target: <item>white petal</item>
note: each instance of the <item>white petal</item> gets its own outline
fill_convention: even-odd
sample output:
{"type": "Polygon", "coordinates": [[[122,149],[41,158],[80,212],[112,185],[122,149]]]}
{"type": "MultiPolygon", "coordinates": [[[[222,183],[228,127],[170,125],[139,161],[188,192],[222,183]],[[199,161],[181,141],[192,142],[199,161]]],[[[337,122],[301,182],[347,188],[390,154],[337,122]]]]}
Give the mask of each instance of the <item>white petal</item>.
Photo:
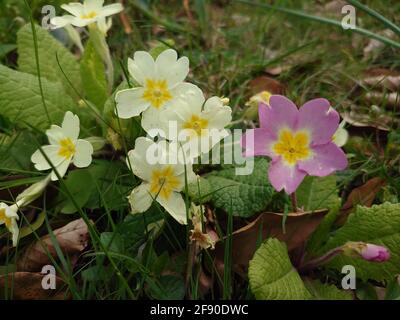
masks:
{"type": "Polygon", "coordinates": [[[204,114],[208,120],[210,128],[221,129],[228,125],[231,121],[232,117],[231,113],[233,112],[229,106],[224,106],[221,101],[219,97],[212,97],[205,102],[204,109],[204,114]]]}
{"type": "Polygon", "coordinates": [[[16,247],[18,242],[19,236],[19,229],[18,224],[16,220],[17,219],[12,219],[11,222],[11,228],[9,230],[11,233],[12,234],[12,238],[13,246],[16,247]]]}
{"type": "Polygon", "coordinates": [[[73,15],[77,17],[79,17],[84,14],[84,6],[80,3],[71,3],[67,4],[63,4],[62,3],[61,8],[73,15]]]}
{"type": "Polygon", "coordinates": [[[180,83],[172,89],[171,88],[171,93],[175,99],[178,98],[194,102],[196,106],[201,105],[204,103],[204,96],[200,88],[197,86],[193,84],[187,82],[184,82],[180,83]]]}
{"type": "Polygon", "coordinates": [[[74,23],[76,20],[76,18],[74,16],[70,15],[63,15],[65,16],[55,17],[51,18],[50,23],[57,28],[61,28],[74,23]]]}
{"type": "Polygon", "coordinates": [[[153,79],[155,71],[155,65],[154,60],[151,55],[147,52],[143,51],[136,51],[134,55],[134,59],[128,59],[128,70],[130,74],[139,84],[144,85],[147,78],[148,79],[153,79]]]}
{"type": "MultiPolygon", "coordinates": [[[[58,165],[55,168],[60,176],[62,178],[65,174],[71,162],[71,159],[65,159],[65,157],[63,162],[62,162],[58,165]]],[[[53,181],[57,181],[58,179],[57,175],[55,174],[54,169],[51,174],[51,180],[53,181]]]]}
{"type": "Polygon", "coordinates": [[[157,197],[157,202],[159,202],[172,217],[181,224],[187,224],[186,209],[185,203],[183,199],[181,194],[177,192],[172,192],[168,199],[166,199],[162,197],[157,197]]]}
{"type": "Polygon", "coordinates": [[[156,60],[156,71],[159,78],[167,80],[169,87],[173,87],[178,84],[182,82],[186,77],[189,71],[189,61],[187,57],[182,57],[177,60],[177,52],[172,49],[167,49],[158,56],[156,60]]]}
{"type": "Polygon", "coordinates": [[[116,14],[124,10],[122,4],[118,3],[116,3],[114,4],[107,5],[102,8],[99,13],[99,16],[104,17],[105,17],[116,14]]]}
{"type": "Polygon", "coordinates": [[[65,136],[70,138],[74,140],[78,139],[80,128],[80,124],[79,117],[71,112],[67,111],[64,117],[62,124],[62,128],[65,135],[65,136]]]}
{"type": "Polygon", "coordinates": [[[128,168],[130,168],[134,174],[140,178],[145,181],[151,181],[152,171],[158,166],[152,166],[148,161],[147,156],[147,152],[151,147],[156,145],[151,139],[144,137],[138,137],[135,142],[135,149],[128,152],[127,163],[128,168]]]}
{"type": "Polygon", "coordinates": [[[160,120],[160,110],[153,107],[150,107],[142,113],[142,117],[141,124],[144,130],[147,132],[149,136],[153,137],[160,133],[161,136],[165,136],[165,131],[163,135],[163,128],[165,128],[165,120],[163,121],[160,120]]]}
{"type": "Polygon", "coordinates": [[[123,90],[117,92],[115,98],[116,104],[116,108],[115,113],[119,118],[126,119],[137,116],[148,108],[150,104],[149,102],[142,99],[143,94],[144,92],[144,88],[135,88],[131,89],[127,89],[123,90]]]}
{"type": "Polygon", "coordinates": [[[46,134],[49,140],[50,144],[59,146],[58,145],[60,140],[64,138],[66,138],[64,131],[62,128],[56,125],[51,125],[51,128],[47,130],[46,129],[46,134]]]}
{"type": "Polygon", "coordinates": [[[77,167],[79,168],[88,167],[92,161],[93,148],[92,144],[88,141],[86,140],[80,139],[76,141],[75,149],[76,147],[76,152],[73,158],[73,164],[77,167]]]}
{"type": "MultiPolygon", "coordinates": [[[[54,167],[58,166],[64,159],[64,158],[58,155],[59,147],[55,145],[45,145],[47,146],[42,146],[42,150],[47,156],[54,167]]],[[[31,161],[34,163],[36,169],[39,170],[47,170],[51,168],[51,165],[47,162],[46,158],[42,155],[41,151],[39,149],[35,151],[31,157],[31,161]]]]}
{"type": "Polygon", "coordinates": [[[84,6],[86,13],[88,13],[93,12],[91,11],[97,12],[101,10],[104,3],[104,0],[85,0],[83,6],[84,4],[84,6]]]}
{"type": "Polygon", "coordinates": [[[132,209],[132,213],[136,213],[145,212],[151,205],[153,201],[153,199],[150,193],[150,184],[146,183],[142,183],[141,185],[133,189],[128,199],[132,209]]]}

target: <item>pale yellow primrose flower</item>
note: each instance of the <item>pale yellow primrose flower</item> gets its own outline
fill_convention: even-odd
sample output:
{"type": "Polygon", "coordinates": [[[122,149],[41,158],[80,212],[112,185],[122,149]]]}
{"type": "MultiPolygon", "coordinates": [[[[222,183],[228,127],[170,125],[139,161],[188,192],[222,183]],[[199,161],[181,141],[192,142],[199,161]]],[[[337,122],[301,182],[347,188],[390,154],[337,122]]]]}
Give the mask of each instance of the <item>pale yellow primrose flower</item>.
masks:
{"type": "Polygon", "coordinates": [[[44,190],[47,186],[51,179],[51,174],[49,174],[46,178],[37,182],[33,184],[22,192],[22,193],[17,196],[16,201],[16,206],[20,208],[25,206],[29,204],[34,201],[41,196],[44,190]]]}
{"type": "Polygon", "coordinates": [[[5,225],[8,230],[12,235],[12,240],[14,248],[17,244],[19,235],[19,230],[17,220],[19,220],[19,217],[17,213],[18,208],[15,204],[11,206],[9,206],[1,201],[0,206],[0,225],[5,225]]]}
{"type": "Polygon", "coordinates": [[[160,116],[160,112],[175,104],[176,99],[193,90],[199,89],[194,85],[184,81],[189,71],[189,61],[187,57],[182,57],[178,59],[177,52],[171,49],[168,49],[159,54],[155,61],[148,52],[142,51],[135,52],[134,58],[128,60],[128,70],[130,74],[138,84],[138,87],[124,90],[118,91],[115,98],[116,104],[116,108],[115,112],[118,117],[126,119],[142,114],[141,124],[144,129],[151,136],[155,136],[161,125],[160,116]]]}
{"type": "MultiPolygon", "coordinates": [[[[61,178],[64,176],[71,162],[77,167],[81,168],[89,166],[92,160],[93,146],[89,141],[82,139],[78,139],[80,129],[78,116],[69,111],[65,115],[61,127],[53,124],[50,129],[46,131],[50,144],[42,147],[43,152],[46,154],[50,161],[57,171],[61,178]]],[[[32,155],[31,160],[34,164],[36,169],[41,171],[50,169],[52,167],[48,162],[39,149],[32,155]]],[[[53,170],[50,177],[52,181],[58,180],[57,176],[53,170]]]]}
{"type": "Polygon", "coordinates": [[[110,4],[103,7],[104,0],[86,0],[82,3],[76,2],[61,5],[61,8],[65,10],[71,14],[59,17],[55,17],[50,20],[51,24],[58,28],[64,27],[68,25],[72,25],[78,27],[82,27],[87,26],[93,23],[98,23],[101,29],[103,25],[103,30],[109,26],[109,22],[104,21],[106,17],[116,14],[122,11],[123,7],[121,3],[110,4]]]}
{"type": "Polygon", "coordinates": [[[174,105],[162,112],[160,117],[162,120],[167,139],[181,143],[186,151],[189,159],[193,159],[202,153],[206,153],[223,138],[230,134],[223,128],[230,123],[232,118],[231,113],[231,108],[223,104],[221,98],[215,96],[206,100],[201,90],[197,88],[188,93],[182,98],[178,99],[174,105]]]}
{"type": "MultiPolygon", "coordinates": [[[[149,209],[154,199],[176,220],[182,224],[187,224],[185,201],[180,193],[183,189],[185,185],[185,166],[177,161],[165,162],[165,164],[154,161],[149,158],[156,152],[161,158],[170,159],[172,147],[173,145],[164,140],[154,143],[151,139],[144,137],[138,137],[135,142],[135,149],[128,152],[127,163],[128,166],[136,176],[143,180],[142,184],[134,189],[128,198],[131,205],[132,213],[137,213],[144,212],[149,209]]],[[[186,171],[188,183],[195,180],[196,178],[191,165],[187,164],[186,171]]]]}

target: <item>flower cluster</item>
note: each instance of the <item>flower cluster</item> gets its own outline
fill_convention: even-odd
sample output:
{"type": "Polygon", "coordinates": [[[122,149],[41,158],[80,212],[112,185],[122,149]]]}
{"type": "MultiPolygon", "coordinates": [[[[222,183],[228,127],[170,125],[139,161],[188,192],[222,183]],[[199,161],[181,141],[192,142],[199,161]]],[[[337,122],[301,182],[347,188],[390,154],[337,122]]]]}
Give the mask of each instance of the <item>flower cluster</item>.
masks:
{"type": "Polygon", "coordinates": [[[203,153],[207,153],[216,143],[228,134],[223,128],[231,122],[231,108],[225,105],[223,100],[218,97],[212,97],[206,100],[203,93],[199,87],[185,81],[189,71],[189,61],[187,57],[178,58],[177,51],[170,49],[161,52],[155,60],[149,53],[142,51],[135,52],[133,59],[128,59],[128,69],[130,75],[136,83],[135,87],[117,92],[115,97],[116,105],[115,113],[119,118],[126,119],[141,116],[141,125],[148,134],[148,138],[139,137],[136,141],[134,150],[129,151],[127,162],[134,174],[142,179],[143,183],[133,190],[129,198],[133,213],[146,211],[154,200],[164,207],[179,223],[187,224],[185,202],[180,194],[186,182],[192,181],[195,177],[192,168],[193,159],[203,153]],[[164,159],[164,161],[152,161],[151,156],[156,149],[159,160],[164,159]],[[155,137],[161,138],[157,143],[151,140],[155,137]]]}

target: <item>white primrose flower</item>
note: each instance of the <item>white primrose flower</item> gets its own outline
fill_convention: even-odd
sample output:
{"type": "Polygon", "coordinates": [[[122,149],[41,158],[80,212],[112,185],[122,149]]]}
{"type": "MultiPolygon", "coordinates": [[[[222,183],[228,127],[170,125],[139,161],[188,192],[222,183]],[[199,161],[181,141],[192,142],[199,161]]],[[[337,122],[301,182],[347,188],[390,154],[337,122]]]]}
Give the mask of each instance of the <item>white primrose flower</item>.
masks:
{"type": "Polygon", "coordinates": [[[18,209],[16,205],[9,206],[1,201],[0,206],[0,225],[5,225],[8,230],[12,235],[12,240],[14,248],[17,244],[19,235],[19,229],[17,221],[19,218],[17,211],[18,209]]]}
{"type": "Polygon", "coordinates": [[[173,141],[177,141],[182,144],[189,158],[192,159],[198,156],[202,153],[206,153],[223,138],[230,133],[223,128],[228,125],[232,119],[230,107],[224,104],[224,100],[215,96],[205,100],[204,95],[198,87],[196,90],[192,90],[184,96],[184,98],[178,99],[173,107],[167,109],[160,114],[164,122],[164,130],[166,133],[166,138],[173,141]]]}
{"type": "Polygon", "coordinates": [[[150,136],[154,136],[158,133],[152,131],[152,129],[160,129],[160,121],[159,116],[161,111],[168,108],[173,105],[177,98],[188,92],[197,88],[194,84],[183,82],[189,71],[189,61],[187,57],[182,57],[178,59],[176,50],[167,49],[158,56],[155,61],[149,53],[142,51],[135,52],[134,59],[128,59],[128,70],[131,75],[139,85],[139,87],[118,91],[115,98],[116,104],[116,114],[121,118],[126,119],[140,115],[142,113],[141,125],[147,131],[150,136]]]}
{"type": "Polygon", "coordinates": [[[50,20],[51,24],[58,28],[64,27],[68,25],[73,25],[77,27],[84,27],[96,22],[101,24],[105,22],[103,20],[104,18],[118,13],[122,11],[123,7],[121,3],[110,4],[103,7],[104,0],[84,0],[83,4],[78,2],[74,2],[67,4],[60,5],[62,6],[60,7],[71,14],[59,17],[55,17],[50,20]]]}
{"type": "MultiPolygon", "coordinates": [[[[92,160],[93,147],[89,141],[82,139],[78,139],[80,130],[80,124],[78,116],[69,111],[65,115],[61,127],[53,124],[50,129],[46,131],[50,144],[42,147],[43,152],[44,152],[53,166],[57,171],[61,178],[64,176],[71,162],[77,167],[81,168],[89,166],[92,160]]],[[[48,170],[52,167],[43,155],[40,149],[39,149],[32,155],[31,160],[34,164],[37,170],[48,170]]],[[[57,176],[53,170],[50,177],[52,181],[58,180],[57,176]]]]}
{"type": "MultiPolygon", "coordinates": [[[[127,159],[127,164],[134,174],[143,180],[142,184],[132,190],[132,194],[128,197],[133,213],[145,212],[155,199],[175,220],[182,224],[187,224],[185,201],[180,193],[184,188],[185,184],[185,166],[182,162],[176,161],[178,149],[178,145],[169,143],[165,139],[155,144],[151,139],[144,137],[138,137],[135,143],[135,149],[129,151],[127,159]]],[[[186,164],[186,175],[188,183],[197,179],[190,164],[186,164]]]]}

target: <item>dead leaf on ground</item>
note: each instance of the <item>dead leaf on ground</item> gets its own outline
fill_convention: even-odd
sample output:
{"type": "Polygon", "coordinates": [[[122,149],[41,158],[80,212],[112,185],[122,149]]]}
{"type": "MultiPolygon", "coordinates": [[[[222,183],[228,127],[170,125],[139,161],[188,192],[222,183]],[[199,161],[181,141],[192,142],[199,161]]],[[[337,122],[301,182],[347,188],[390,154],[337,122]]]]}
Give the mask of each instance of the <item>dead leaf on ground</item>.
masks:
{"type": "Polygon", "coordinates": [[[372,68],[365,71],[362,81],[363,84],[374,88],[382,88],[391,91],[395,92],[399,91],[400,87],[400,72],[383,68],[372,68]]]}
{"type": "Polygon", "coordinates": [[[372,127],[384,131],[389,131],[392,123],[393,119],[387,115],[384,114],[381,109],[377,106],[371,106],[371,115],[367,112],[358,105],[351,105],[350,110],[348,110],[342,114],[343,119],[349,124],[356,127],[372,127]]]}
{"type": "Polygon", "coordinates": [[[16,272],[5,275],[0,276],[0,292],[4,293],[5,288],[12,289],[12,299],[23,300],[41,300],[45,299],[60,300],[68,299],[69,297],[65,292],[65,284],[61,278],[56,276],[56,289],[51,289],[45,290],[42,286],[42,281],[45,275],[46,274],[27,272],[16,272]]]}
{"type": "MultiPolygon", "coordinates": [[[[367,58],[374,57],[379,53],[380,49],[384,48],[385,44],[381,41],[374,39],[370,39],[368,43],[363,50],[364,57],[367,58]]],[[[377,32],[377,34],[385,37],[391,39],[395,38],[395,34],[392,30],[388,29],[384,29],[384,30],[377,32]]]]}
{"type": "MultiPolygon", "coordinates": [[[[256,250],[257,240],[259,238],[260,228],[262,228],[262,239],[269,237],[274,237],[286,243],[288,247],[289,252],[303,245],[318,226],[328,211],[324,209],[311,212],[297,213],[289,213],[287,217],[285,225],[286,233],[282,232],[282,222],[283,214],[269,212],[261,214],[253,221],[247,225],[237,230],[233,233],[232,248],[232,259],[235,270],[241,274],[246,274],[247,267],[256,250]]],[[[216,260],[223,264],[224,258],[224,246],[223,242],[218,242],[216,248],[216,260]]]]}
{"type": "Polygon", "coordinates": [[[377,194],[382,188],[386,183],[382,178],[378,177],[374,177],[361,186],[356,188],[352,190],[347,199],[345,203],[341,209],[341,212],[339,216],[336,221],[336,224],[343,225],[347,219],[348,215],[354,210],[357,205],[361,205],[369,207],[372,206],[374,200],[377,194]]]}
{"type": "Polygon", "coordinates": [[[277,80],[270,77],[264,76],[259,76],[250,81],[249,85],[251,90],[252,94],[256,94],[262,91],[268,91],[274,94],[284,94],[286,88],[285,87],[281,82],[277,80]]]}
{"type": "MultiPolygon", "coordinates": [[[[76,259],[80,252],[84,250],[87,245],[89,238],[88,227],[82,218],[69,223],[63,227],[58,229],[53,232],[56,239],[64,255],[67,255],[72,261],[76,259]]],[[[17,268],[21,271],[40,271],[44,265],[52,263],[48,256],[49,252],[53,258],[57,258],[57,254],[52,242],[50,235],[46,235],[28,247],[22,256],[17,260],[17,268]]]]}

